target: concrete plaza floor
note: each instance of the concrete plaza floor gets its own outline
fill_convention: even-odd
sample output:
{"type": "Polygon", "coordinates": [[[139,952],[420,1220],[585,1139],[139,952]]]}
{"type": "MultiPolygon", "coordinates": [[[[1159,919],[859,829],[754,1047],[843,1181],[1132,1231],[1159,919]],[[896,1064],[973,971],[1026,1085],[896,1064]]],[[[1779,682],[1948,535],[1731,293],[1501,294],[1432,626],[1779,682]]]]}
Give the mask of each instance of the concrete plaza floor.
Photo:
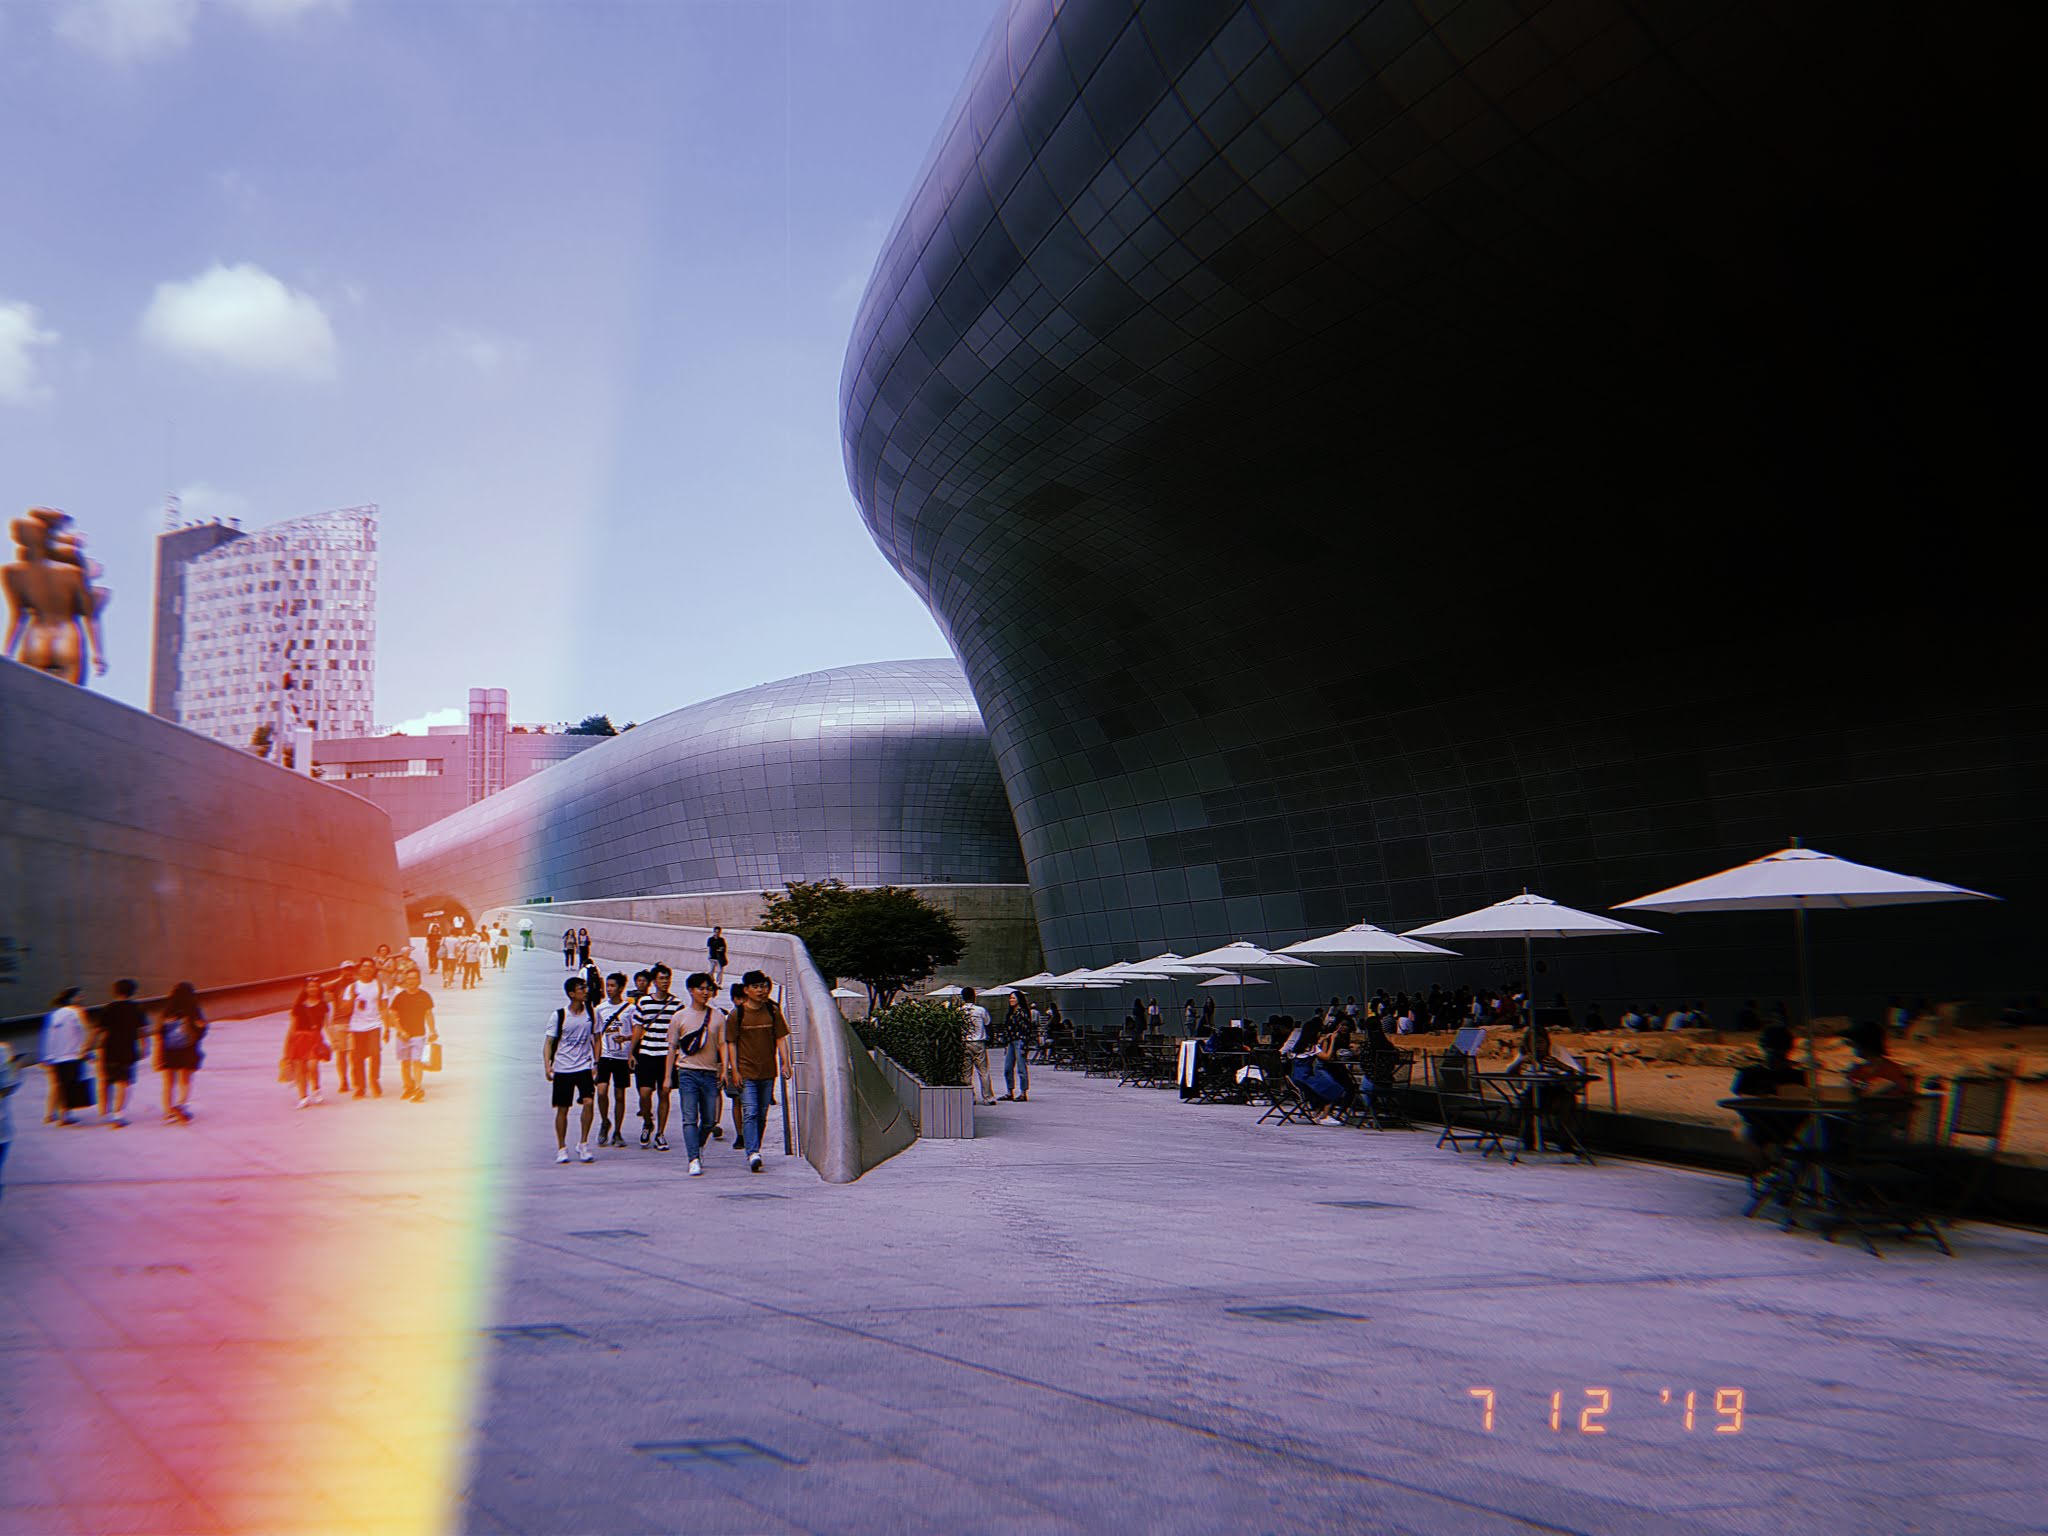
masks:
{"type": "Polygon", "coordinates": [[[2007,1532],[2048,1530],[2048,1238],[1984,1227],[1958,1229],[1955,1259],[1892,1243],[1883,1257],[1742,1219],[1734,1181],[1637,1164],[1511,1166],[1434,1148],[1434,1135],[1254,1125],[1257,1113],[1040,1070],[1031,1102],[981,1111],[974,1143],[922,1143],[852,1186],[829,1187],[772,1140],[767,1173],[752,1176],[726,1144],[691,1181],[679,1147],[557,1167],[538,1063],[538,1022],[559,992],[560,959],[536,951],[476,992],[440,998],[449,1062],[424,1107],[385,1100],[294,1111],[275,1079],[277,1020],[221,1025],[200,1078],[198,1125],[59,1130],[39,1125],[39,1085],[24,1090],[0,1219],[0,1531],[955,1532],[2007,1532]]]}

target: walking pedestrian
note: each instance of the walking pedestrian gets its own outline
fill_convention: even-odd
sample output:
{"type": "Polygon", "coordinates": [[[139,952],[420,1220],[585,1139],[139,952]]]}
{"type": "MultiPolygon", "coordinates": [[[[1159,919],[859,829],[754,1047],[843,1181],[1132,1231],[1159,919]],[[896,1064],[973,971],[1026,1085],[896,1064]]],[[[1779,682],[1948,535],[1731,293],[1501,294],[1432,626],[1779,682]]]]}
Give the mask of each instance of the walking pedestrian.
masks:
{"type": "Polygon", "coordinates": [[[348,1030],[348,1049],[345,1088],[357,1100],[368,1095],[381,1098],[381,1051],[389,996],[377,974],[376,962],[367,956],[358,963],[355,978],[343,989],[341,1003],[348,1030]]]}
{"type": "Polygon", "coordinates": [[[564,932],[562,943],[565,969],[573,970],[577,968],[577,946],[576,929],[570,928],[564,932]]]}
{"type": "Polygon", "coordinates": [[[433,998],[421,988],[421,976],[417,966],[405,966],[400,969],[400,990],[389,1001],[389,1016],[395,1041],[395,1053],[400,1064],[404,1101],[419,1102],[425,1101],[424,1073],[425,1061],[429,1048],[438,1038],[433,998]]]}
{"type": "Polygon", "coordinates": [[[439,969],[439,954],[442,942],[443,930],[436,919],[430,923],[426,933],[429,971],[439,969]]]}
{"type": "Polygon", "coordinates": [[[510,947],[510,932],[501,920],[496,926],[494,950],[497,970],[505,970],[508,966],[510,947]]]}
{"type": "Polygon", "coordinates": [[[451,989],[455,986],[460,962],[460,940],[458,935],[445,941],[441,948],[440,961],[441,978],[444,988],[451,989]]]}
{"type": "Polygon", "coordinates": [[[480,984],[486,941],[480,932],[472,932],[465,950],[465,966],[464,989],[473,989],[480,984]]]}
{"type": "Polygon", "coordinates": [[[208,1026],[192,983],[182,980],[175,985],[160,1011],[157,1029],[157,1064],[162,1080],[166,1123],[185,1124],[193,1120],[189,1105],[193,1076],[203,1061],[202,1042],[208,1026]]]}
{"type": "Polygon", "coordinates": [[[614,973],[605,979],[605,997],[596,1012],[601,1044],[596,1066],[596,1090],[599,1121],[599,1145],[623,1148],[623,1124],[628,1088],[633,1078],[633,1011],[636,1000],[625,995],[627,980],[623,973],[614,973]]]}
{"type": "Polygon", "coordinates": [[[1029,1074],[1028,1069],[1029,1053],[1034,1034],[1029,1005],[1021,994],[1012,993],[1003,1026],[1005,1100],[1028,1101],[1029,1074]]]}
{"type": "Polygon", "coordinates": [[[317,975],[306,977],[299,996],[292,1006],[281,1059],[298,1094],[297,1108],[304,1109],[322,1101],[319,1080],[319,1064],[327,1050],[325,1031],[330,1012],[325,992],[317,975]]]}
{"type": "MultiPolygon", "coordinates": [[[[734,1149],[743,1159],[746,1155],[743,1127],[742,1090],[737,1079],[727,1079],[724,1084],[724,1098],[729,1103],[734,1149]]],[[[730,985],[725,1003],[728,1014],[741,1009],[745,998],[745,987],[737,981],[730,985]]],[[[714,1138],[718,1139],[719,1129],[714,1125],[714,1138]]]]}
{"type": "MultiPolygon", "coordinates": [[[[354,961],[344,960],[337,965],[327,980],[326,991],[329,1004],[326,1034],[335,1071],[338,1095],[346,1094],[349,1056],[349,1011],[344,1004],[343,995],[348,985],[354,978],[356,967],[354,961]]],[[[448,956],[447,944],[443,946],[444,964],[448,956]]]]}
{"type": "Polygon", "coordinates": [[[970,1087],[978,1078],[981,1102],[990,1106],[996,1102],[989,1068],[988,1047],[990,1019],[987,1010],[976,1002],[976,990],[970,987],[962,989],[959,1006],[963,1015],[963,1041],[968,1065],[971,1070],[970,1087]]]}
{"type": "Polygon", "coordinates": [[[584,1163],[595,1161],[588,1144],[593,1116],[595,1019],[586,1005],[584,978],[571,975],[563,984],[567,1007],[555,1010],[545,1035],[543,1061],[545,1077],[551,1084],[558,1147],[555,1162],[565,1165],[570,1159],[566,1141],[571,1100],[581,1100],[581,1116],[577,1158],[584,1163]]]}
{"type": "Polygon", "coordinates": [[[677,1088],[689,1177],[702,1176],[702,1153],[717,1124],[721,1102],[720,1079],[723,1062],[725,1023],[729,1011],[717,1006],[715,984],[707,972],[690,974],[685,984],[690,1003],[676,1016],[671,1029],[671,1077],[677,1088]]]}
{"type": "Polygon", "coordinates": [[[69,986],[54,997],[42,1025],[38,1054],[48,1077],[46,1123],[70,1125],[76,1122],[71,1110],[87,1106],[86,1060],[89,1050],[88,1028],[84,1013],[74,1005],[81,989],[69,986]]]}
{"type": "Polygon", "coordinates": [[[518,927],[524,950],[531,950],[535,947],[533,941],[534,925],[530,916],[522,916],[519,922],[518,927]]]}
{"type": "Polygon", "coordinates": [[[634,1011],[633,1044],[642,1123],[641,1145],[664,1153],[670,1148],[665,1136],[670,1106],[669,1047],[671,1022],[684,1001],[670,992],[672,973],[666,963],[658,962],[650,970],[651,991],[639,998],[634,1011]]]}
{"type": "Polygon", "coordinates": [[[755,1174],[764,1171],[760,1150],[761,1132],[776,1081],[789,1078],[788,1025],[779,1006],[772,1000],[770,979],[763,971],[751,970],[742,978],[743,1002],[726,1017],[723,1060],[728,1080],[740,1083],[743,1113],[743,1143],[750,1168],[755,1174]]]}
{"type": "Polygon", "coordinates": [[[149,1027],[145,1012],[134,1000],[139,987],[132,978],[115,981],[112,1000],[100,1008],[93,1044],[98,1061],[101,1084],[101,1110],[103,1123],[117,1127],[127,1126],[126,1111],[142,1041],[149,1027]]]}
{"type": "Polygon", "coordinates": [[[710,973],[715,987],[723,985],[723,974],[728,961],[728,947],[720,925],[714,925],[706,944],[710,973]]]}
{"type": "Polygon", "coordinates": [[[588,967],[591,961],[591,938],[587,928],[578,928],[577,933],[577,964],[582,967],[588,967]]]}
{"type": "Polygon", "coordinates": [[[384,987],[387,995],[397,989],[397,960],[389,946],[379,944],[376,949],[375,958],[377,978],[384,987]]]}
{"type": "MultiPolygon", "coordinates": [[[[5,1040],[0,1040],[0,1176],[4,1176],[5,1159],[14,1134],[11,1099],[20,1086],[20,1078],[10,1049],[5,1040]]],[[[0,1178],[0,1193],[4,1193],[4,1178],[0,1178]]]]}

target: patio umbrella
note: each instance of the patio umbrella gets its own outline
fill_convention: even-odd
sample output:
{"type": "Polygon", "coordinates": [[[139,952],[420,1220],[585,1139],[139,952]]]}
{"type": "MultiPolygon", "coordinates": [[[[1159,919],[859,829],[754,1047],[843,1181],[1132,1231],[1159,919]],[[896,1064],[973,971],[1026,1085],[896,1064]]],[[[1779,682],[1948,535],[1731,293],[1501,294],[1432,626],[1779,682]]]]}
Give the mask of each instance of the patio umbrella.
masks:
{"type": "Polygon", "coordinates": [[[832,989],[830,995],[836,999],[849,1000],[860,1000],[865,999],[867,995],[864,990],[840,986],[832,989]]]}
{"type": "Polygon", "coordinates": [[[949,984],[933,990],[923,995],[932,998],[950,998],[960,996],[963,989],[957,985],[949,984]]]}
{"type": "Polygon", "coordinates": [[[1014,989],[1043,986],[1055,980],[1054,973],[1044,970],[1033,975],[1006,983],[1006,987],[1014,989]]]}
{"type": "Polygon", "coordinates": [[[1420,955],[1453,956],[1453,951],[1396,934],[1372,924],[1358,923],[1337,932],[1282,947],[1281,954],[1339,957],[1355,956],[1360,962],[1362,1007],[1370,998],[1366,983],[1368,961],[1371,957],[1386,955],[1420,955]]]}
{"type": "Polygon", "coordinates": [[[1795,837],[1790,847],[1731,869],[1618,904],[1617,909],[1675,912],[1789,910],[1793,913],[1801,1012],[1806,1027],[1809,1070],[1815,1065],[1806,922],[1807,911],[2000,898],[1980,892],[1860,864],[1805,847],[1795,837]]]}
{"type": "Polygon", "coordinates": [[[1565,906],[1525,890],[1521,895],[1472,912],[1407,931],[1408,937],[1521,938],[1525,957],[1525,1036],[1532,1045],[1535,1008],[1533,982],[1533,940],[1649,934],[1655,931],[1565,906]]]}
{"type": "Polygon", "coordinates": [[[1315,962],[1273,952],[1241,939],[1229,944],[1185,958],[1185,964],[1219,968],[1237,974],[1239,978],[1239,992],[1237,1003],[1240,1019],[1243,1015],[1242,987],[1245,983],[1242,973],[1249,970],[1312,968],[1315,962]]]}

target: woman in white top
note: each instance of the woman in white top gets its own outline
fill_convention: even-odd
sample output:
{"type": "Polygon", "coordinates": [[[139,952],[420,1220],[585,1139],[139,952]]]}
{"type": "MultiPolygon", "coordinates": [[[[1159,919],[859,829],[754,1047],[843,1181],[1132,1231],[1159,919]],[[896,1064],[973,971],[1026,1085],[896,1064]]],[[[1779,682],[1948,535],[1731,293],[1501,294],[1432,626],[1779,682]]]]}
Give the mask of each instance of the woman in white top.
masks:
{"type": "Polygon", "coordinates": [[[87,1051],[87,1028],[83,1012],[72,1005],[80,989],[73,987],[62,990],[53,1000],[42,1029],[39,1054],[49,1076],[46,1123],[73,1124],[71,1109],[87,1051]]]}

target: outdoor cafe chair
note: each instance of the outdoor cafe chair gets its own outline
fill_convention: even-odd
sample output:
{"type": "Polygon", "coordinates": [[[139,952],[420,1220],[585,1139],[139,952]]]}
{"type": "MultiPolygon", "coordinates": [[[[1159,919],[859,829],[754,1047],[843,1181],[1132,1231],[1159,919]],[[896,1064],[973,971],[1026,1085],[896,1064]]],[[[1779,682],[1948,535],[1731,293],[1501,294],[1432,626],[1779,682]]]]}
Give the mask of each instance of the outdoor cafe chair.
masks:
{"type": "Polygon", "coordinates": [[[1495,1154],[1508,1155],[1502,1136],[1515,1133],[1515,1107],[1511,1102],[1487,1093],[1478,1077],[1476,1059],[1460,1051],[1449,1049],[1433,1059],[1433,1078],[1443,1129],[1436,1146],[1450,1145],[1455,1153],[1466,1143],[1478,1147],[1482,1157],[1495,1154]]]}
{"type": "Polygon", "coordinates": [[[1959,1077],[1952,1080],[1941,1141],[1950,1181],[1944,1206],[1950,1220],[1969,1210],[1995,1162],[2009,1122],[2014,1080],[2010,1075],[1959,1077]],[[1961,1138],[1979,1143],[1964,1162],[1960,1160],[1961,1138]]]}
{"type": "Polygon", "coordinates": [[[1280,1124],[1311,1122],[1317,1106],[1293,1078],[1288,1059],[1277,1048],[1255,1052],[1252,1060],[1261,1073],[1259,1095],[1265,1099],[1268,1107],[1257,1123],[1262,1124],[1270,1120],[1280,1124]]]}
{"type": "Polygon", "coordinates": [[[1363,1079],[1357,1112],[1361,1124],[1368,1124],[1377,1130],[1413,1127],[1404,1100],[1411,1085],[1414,1057],[1412,1052],[1390,1048],[1370,1053],[1359,1062],[1363,1079]]]}

